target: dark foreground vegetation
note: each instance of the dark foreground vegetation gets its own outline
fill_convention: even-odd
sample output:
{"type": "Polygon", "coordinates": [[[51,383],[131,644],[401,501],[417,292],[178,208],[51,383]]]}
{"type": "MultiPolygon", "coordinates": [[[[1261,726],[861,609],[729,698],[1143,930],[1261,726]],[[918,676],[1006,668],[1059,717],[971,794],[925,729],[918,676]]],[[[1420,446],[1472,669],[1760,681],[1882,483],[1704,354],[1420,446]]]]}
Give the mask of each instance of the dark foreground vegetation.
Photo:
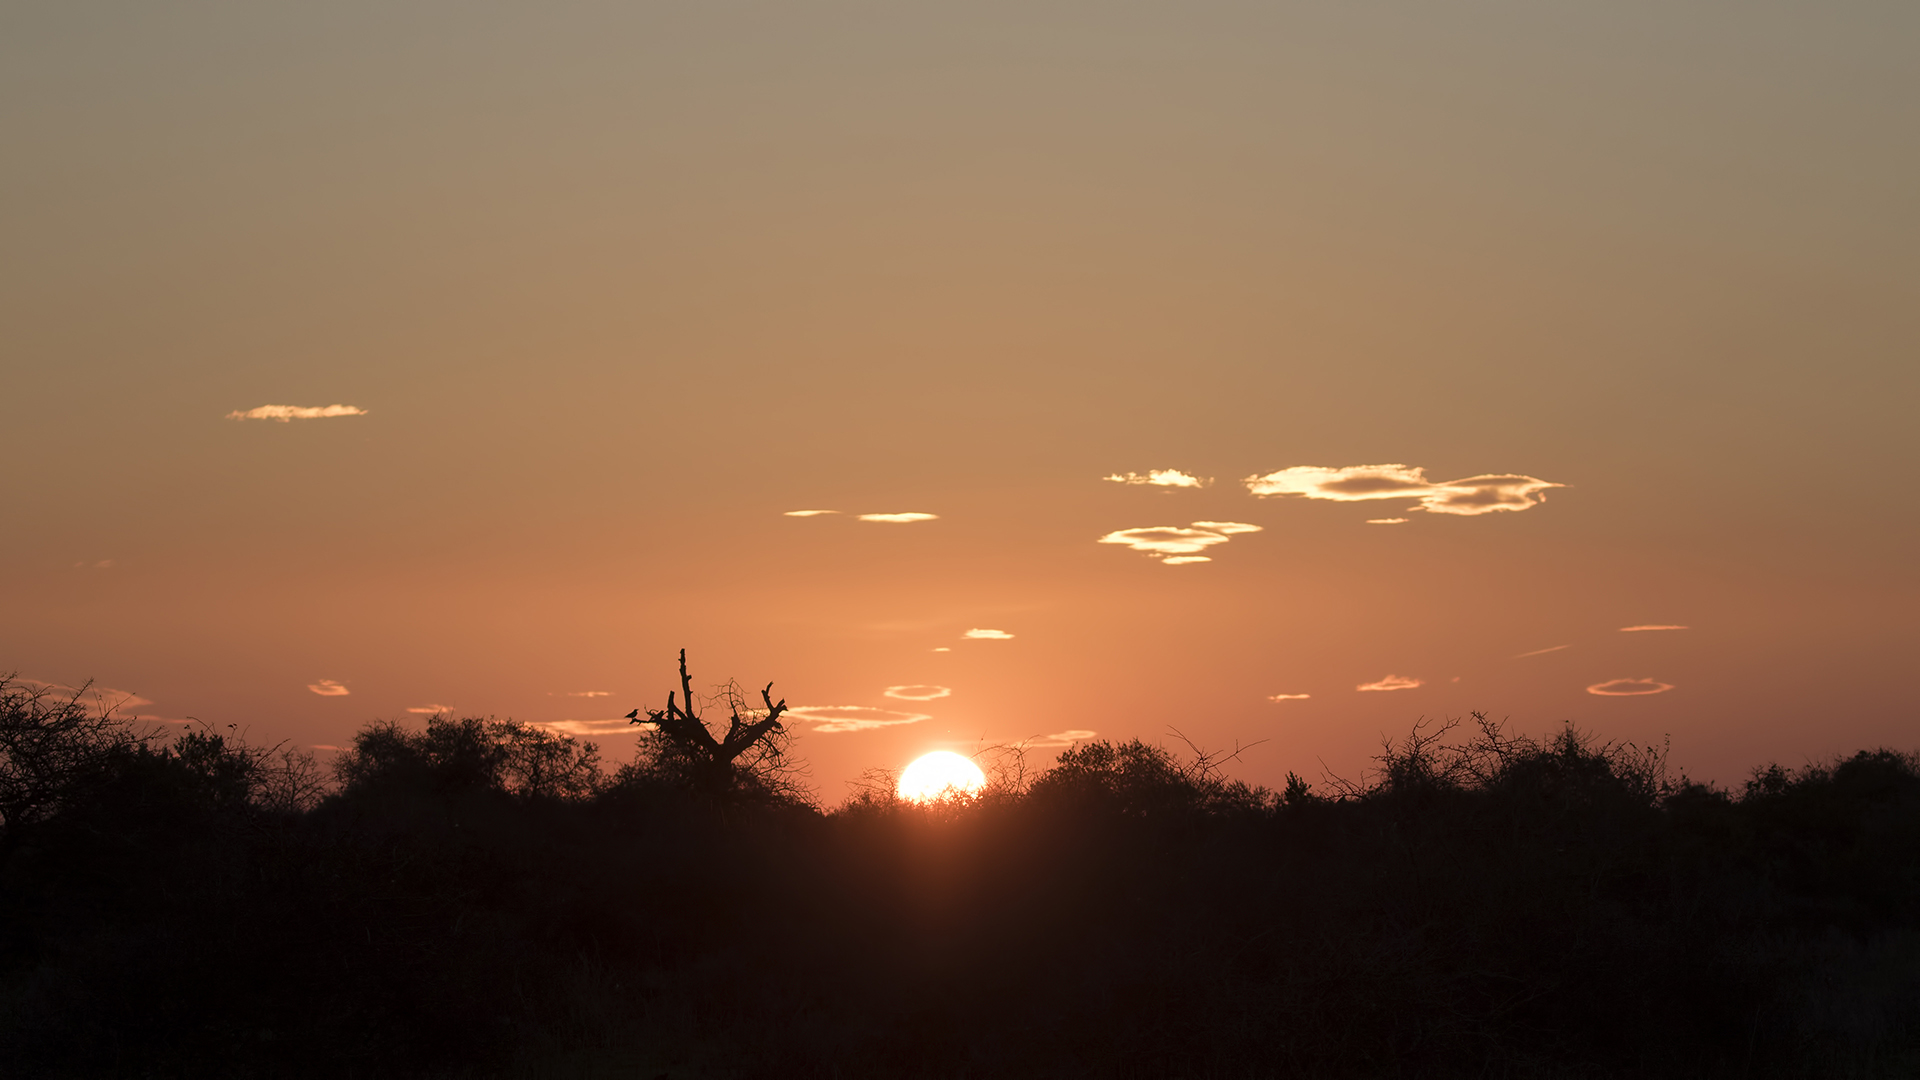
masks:
{"type": "MultiPolygon", "coordinates": [[[[203,729],[163,739],[68,699],[0,680],[0,1073],[7,1076],[1100,1077],[1884,1077],[1920,1075],[1920,761],[1879,750],[1803,771],[1763,770],[1737,792],[1667,778],[1660,755],[1567,732],[1539,743],[1482,721],[1417,729],[1360,782],[1255,790],[1225,779],[1215,762],[1138,743],[1081,745],[1034,774],[1009,750],[983,798],[926,807],[899,804],[881,784],[826,812],[781,780],[777,723],[731,765],[656,726],[633,761],[610,770],[592,746],[511,721],[435,718],[422,729],[373,724],[325,776],[311,759],[203,729]]],[[[736,733],[761,720],[731,691],[736,733]]]]}

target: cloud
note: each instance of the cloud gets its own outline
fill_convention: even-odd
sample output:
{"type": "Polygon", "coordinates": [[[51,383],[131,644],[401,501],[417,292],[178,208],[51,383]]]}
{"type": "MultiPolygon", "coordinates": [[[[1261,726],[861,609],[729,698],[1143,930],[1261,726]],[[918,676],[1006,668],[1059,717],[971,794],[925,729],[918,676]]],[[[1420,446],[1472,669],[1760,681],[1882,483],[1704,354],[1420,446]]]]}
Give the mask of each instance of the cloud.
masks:
{"type": "Polygon", "coordinates": [[[1238,522],[1196,521],[1189,527],[1159,526],[1117,530],[1097,539],[1098,543],[1123,545],[1171,565],[1211,561],[1210,557],[1197,554],[1210,547],[1226,543],[1235,535],[1263,531],[1261,526],[1238,522]]]}
{"type": "Polygon", "coordinates": [[[841,511],[822,509],[803,509],[784,512],[784,516],[801,517],[807,517],[839,514],[841,511]]]}
{"type": "Polygon", "coordinates": [[[926,684],[911,684],[909,685],[890,686],[883,691],[883,696],[902,700],[925,701],[948,697],[953,693],[949,687],[926,684]]]}
{"type": "Polygon", "coordinates": [[[912,713],[866,706],[827,705],[823,706],[793,706],[786,711],[788,716],[817,723],[810,731],[817,734],[848,733],[916,723],[932,718],[930,714],[912,713]]]}
{"type": "Polygon", "coordinates": [[[894,523],[910,523],[937,519],[938,515],[929,513],[915,512],[902,512],[900,513],[871,513],[858,515],[857,520],[871,522],[894,523]]]}
{"type": "Polygon", "coordinates": [[[1685,630],[1691,628],[1683,625],[1637,625],[1619,628],[1621,632],[1666,631],[1685,630]]]}
{"type": "Polygon", "coordinates": [[[1411,520],[1407,518],[1379,518],[1375,519],[1367,519],[1365,523],[1379,525],[1394,525],[1407,523],[1411,520]]]}
{"type": "Polygon", "coordinates": [[[451,707],[438,704],[432,704],[416,707],[409,707],[405,710],[410,714],[435,715],[452,712],[451,707]]]}
{"type": "MultiPolygon", "coordinates": [[[[1516,474],[1489,474],[1442,482],[1428,481],[1422,468],[1396,464],[1339,467],[1297,466],[1267,474],[1247,477],[1243,482],[1256,497],[1293,497],[1346,502],[1407,498],[1418,500],[1407,510],[1465,516],[1526,509],[1544,502],[1544,490],[1565,485],[1516,474]]],[[[1383,524],[1391,519],[1376,519],[1383,524]]]]}
{"type": "Polygon", "coordinates": [[[1674,689],[1672,685],[1650,679],[1617,678],[1586,687],[1587,693],[1602,696],[1642,696],[1662,693],[1674,689]]]}
{"type": "Polygon", "coordinates": [[[1423,681],[1417,678],[1408,678],[1389,674],[1377,682],[1358,685],[1355,689],[1362,692],[1372,692],[1395,691],[1416,688],[1423,685],[1423,681]]]}
{"type": "Polygon", "coordinates": [[[280,405],[265,405],[243,411],[237,410],[225,415],[229,420],[273,420],[284,423],[296,419],[314,419],[366,415],[368,411],[354,406],[335,404],[321,407],[311,407],[280,405]]]}
{"type": "Polygon", "coordinates": [[[931,651],[938,652],[950,652],[952,648],[944,646],[931,648],[931,651]]]}
{"type": "Polygon", "coordinates": [[[1073,729],[1065,731],[1032,738],[1024,741],[1023,745],[1027,747],[1063,747],[1090,740],[1096,737],[1098,733],[1092,730],[1073,729]]]}
{"type": "Polygon", "coordinates": [[[589,698],[606,697],[610,696],[610,692],[602,691],[581,691],[565,692],[565,696],[589,698]]]}
{"type": "Polygon", "coordinates": [[[585,737],[592,736],[635,735],[654,729],[652,724],[635,724],[624,718],[582,720],[568,719],[547,722],[539,725],[564,735],[585,737]]]}
{"type": "Polygon", "coordinates": [[[329,679],[323,679],[314,684],[309,684],[307,688],[312,692],[321,696],[348,696],[351,692],[346,686],[337,681],[329,679]]]}
{"type": "Polygon", "coordinates": [[[1015,636],[1011,633],[996,629],[973,628],[968,630],[962,635],[963,639],[974,640],[1010,640],[1015,636]]]}
{"type": "Polygon", "coordinates": [[[1566,649],[1572,647],[1569,645],[1560,645],[1518,654],[1510,658],[1517,659],[1546,654],[1566,649]]]}
{"type": "Polygon", "coordinates": [[[1174,469],[1150,470],[1145,476],[1131,472],[1106,476],[1103,480],[1130,485],[1145,485],[1180,488],[1200,488],[1212,484],[1212,478],[1202,478],[1174,469]]]}
{"type": "Polygon", "coordinates": [[[1268,695],[1267,700],[1277,703],[1292,700],[1303,700],[1310,699],[1310,694],[1282,694],[1268,695]]]}
{"type": "Polygon", "coordinates": [[[117,713],[128,719],[172,723],[185,723],[189,720],[138,713],[137,709],[155,702],[131,692],[93,685],[78,687],[20,676],[16,676],[10,681],[31,691],[44,692],[52,696],[79,700],[87,711],[95,715],[117,713]]]}

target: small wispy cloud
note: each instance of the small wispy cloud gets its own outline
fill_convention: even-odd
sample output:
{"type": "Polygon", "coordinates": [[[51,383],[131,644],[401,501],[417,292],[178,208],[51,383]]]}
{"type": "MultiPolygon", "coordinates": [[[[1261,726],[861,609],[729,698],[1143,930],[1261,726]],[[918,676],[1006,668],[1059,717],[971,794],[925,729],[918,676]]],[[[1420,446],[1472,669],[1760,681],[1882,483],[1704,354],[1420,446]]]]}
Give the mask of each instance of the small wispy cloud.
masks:
{"type": "Polygon", "coordinates": [[[1641,696],[1661,693],[1674,689],[1673,685],[1646,678],[1635,679],[1625,678],[1617,678],[1586,687],[1587,693],[1602,696],[1641,696]]]}
{"type": "Polygon", "coordinates": [[[949,687],[927,684],[911,684],[887,687],[882,695],[900,700],[925,701],[949,697],[953,693],[949,687]]]}
{"type": "Polygon", "coordinates": [[[1212,478],[1203,478],[1174,469],[1149,470],[1145,475],[1131,472],[1105,476],[1103,480],[1130,485],[1145,485],[1175,488],[1201,488],[1209,485],[1213,482],[1212,478]]]}
{"type": "Polygon", "coordinates": [[[351,691],[343,684],[335,680],[323,679],[313,684],[309,684],[307,688],[314,694],[331,697],[350,695],[351,691]]]}
{"type": "Polygon", "coordinates": [[[1516,659],[1536,656],[1568,649],[1571,645],[1561,645],[1557,646],[1545,648],[1519,654],[1511,658],[1516,659]]]}
{"type": "Polygon", "coordinates": [[[54,696],[75,699],[90,713],[96,715],[117,714],[127,719],[180,724],[190,722],[184,718],[163,717],[139,712],[140,707],[154,705],[153,701],[131,692],[95,685],[79,687],[16,675],[12,681],[17,685],[54,696]]]}
{"type": "Polygon", "coordinates": [[[610,696],[610,692],[591,690],[585,691],[577,691],[565,692],[565,696],[573,697],[590,698],[606,697],[610,696]]]}
{"type": "Polygon", "coordinates": [[[1288,694],[1282,693],[1267,696],[1267,700],[1277,703],[1293,700],[1306,700],[1311,698],[1310,694],[1303,693],[1299,694],[1288,694]]]}
{"type": "Polygon", "coordinates": [[[974,640],[1012,640],[1015,635],[1005,631],[996,629],[972,628],[963,633],[963,639],[974,640]]]}
{"type": "Polygon", "coordinates": [[[452,712],[451,707],[438,704],[430,704],[421,706],[409,707],[405,711],[411,714],[432,715],[438,715],[452,712]]]}
{"type": "Polygon", "coordinates": [[[1178,565],[1211,561],[1211,557],[1199,554],[1208,548],[1226,543],[1235,535],[1263,531],[1261,526],[1238,522],[1196,521],[1189,527],[1159,526],[1117,530],[1097,539],[1097,543],[1123,545],[1170,565],[1178,565]]]}
{"type": "Polygon", "coordinates": [[[1393,525],[1409,523],[1410,519],[1397,517],[1395,518],[1388,518],[1366,519],[1365,523],[1375,525],[1393,525]]]}
{"type": "Polygon", "coordinates": [[[930,651],[937,652],[952,652],[951,648],[946,646],[940,646],[938,647],[933,647],[930,651]]]}
{"type": "Polygon", "coordinates": [[[1071,729],[1066,731],[1036,737],[1024,741],[1022,745],[1036,748],[1069,746],[1096,738],[1098,732],[1091,730],[1071,729]]]}
{"type": "Polygon", "coordinates": [[[635,724],[624,718],[582,720],[568,719],[547,722],[540,725],[561,734],[581,737],[625,735],[637,735],[654,728],[651,724],[635,724]]]}
{"type": "MultiPolygon", "coordinates": [[[[1566,485],[1517,474],[1490,474],[1437,482],[1426,479],[1423,468],[1394,464],[1339,467],[1295,466],[1263,475],[1248,476],[1242,483],[1257,497],[1294,497],[1345,502],[1406,498],[1417,500],[1408,510],[1463,516],[1476,516],[1493,512],[1525,510],[1544,501],[1544,491],[1566,485]]],[[[1376,519],[1375,523],[1401,523],[1390,519],[1376,519]]]]}
{"type": "Polygon", "coordinates": [[[298,419],[302,420],[367,415],[367,410],[354,406],[338,404],[314,407],[269,404],[246,410],[237,410],[227,414],[226,418],[232,420],[272,420],[284,423],[298,419]]]}
{"type": "Polygon", "coordinates": [[[841,511],[825,509],[802,509],[784,512],[783,516],[800,517],[808,517],[839,514],[841,511]]]}
{"type": "Polygon", "coordinates": [[[858,515],[857,520],[868,522],[891,523],[910,523],[933,520],[937,519],[939,515],[921,512],[901,512],[899,513],[870,513],[858,515]]]}
{"type": "Polygon", "coordinates": [[[810,732],[816,734],[849,733],[917,723],[931,718],[931,714],[915,713],[866,706],[844,705],[826,705],[822,706],[794,706],[787,709],[787,715],[795,719],[815,722],[810,732]]]}
{"type": "Polygon", "coordinates": [[[1624,627],[1620,628],[1620,632],[1667,631],[1673,631],[1691,629],[1687,625],[1656,625],[1650,624],[1624,627]]]}
{"type": "Polygon", "coordinates": [[[1390,674],[1375,682],[1358,685],[1355,689],[1361,692],[1383,692],[1405,690],[1419,687],[1424,685],[1423,680],[1416,678],[1409,678],[1390,674]]]}

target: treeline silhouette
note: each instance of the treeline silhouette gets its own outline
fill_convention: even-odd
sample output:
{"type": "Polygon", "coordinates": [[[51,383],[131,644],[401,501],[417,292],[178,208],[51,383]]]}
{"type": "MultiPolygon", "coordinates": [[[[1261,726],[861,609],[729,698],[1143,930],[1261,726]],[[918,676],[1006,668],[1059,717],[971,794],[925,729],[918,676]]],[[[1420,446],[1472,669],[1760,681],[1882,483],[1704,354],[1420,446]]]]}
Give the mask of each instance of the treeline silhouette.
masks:
{"type": "Polygon", "coordinates": [[[1513,736],[1487,719],[1416,727],[1355,782],[1292,778],[1280,793],[1232,781],[1222,759],[1135,742],[1088,742],[1041,769],[1016,747],[990,756],[992,783],[978,798],[902,804],[882,774],[831,810],[811,804],[774,753],[720,781],[657,725],[617,769],[591,744],[515,721],[438,716],[417,727],[374,722],[324,771],[310,756],[202,728],[164,739],[83,700],[0,679],[0,1068],[6,1076],[1102,1077],[1887,1077],[1920,1075],[1920,760],[1884,749],[1797,771],[1769,766],[1735,792],[1668,776],[1662,754],[1566,730],[1545,741],[1513,736]]]}

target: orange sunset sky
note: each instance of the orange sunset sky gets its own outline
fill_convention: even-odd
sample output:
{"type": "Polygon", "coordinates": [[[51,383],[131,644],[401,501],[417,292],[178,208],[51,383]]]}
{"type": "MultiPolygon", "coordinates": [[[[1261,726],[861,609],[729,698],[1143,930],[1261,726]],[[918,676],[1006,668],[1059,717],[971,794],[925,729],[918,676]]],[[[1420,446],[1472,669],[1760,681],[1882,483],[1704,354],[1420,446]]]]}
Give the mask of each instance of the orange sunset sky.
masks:
{"type": "Polygon", "coordinates": [[[1233,767],[1248,781],[1359,773],[1385,733],[1479,709],[1537,735],[1570,721],[1610,739],[1672,742],[1673,763],[1712,780],[1877,745],[1916,747],[1916,379],[1920,366],[1920,5],[1904,3],[1141,3],[59,2],[0,7],[0,462],[9,511],[0,549],[0,669],[56,685],[94,679],[150,718],[242,725],[255,740],[338,747],[369,719],[489,713],[595,733],[616,761],[631,752],[620,713],[663,704],[684,646],[698,684],[776,682],[823,800],[838,802],[850,777],[937,749],[1183,733],[1208,749],[1265,740],[1233,767]]]}

